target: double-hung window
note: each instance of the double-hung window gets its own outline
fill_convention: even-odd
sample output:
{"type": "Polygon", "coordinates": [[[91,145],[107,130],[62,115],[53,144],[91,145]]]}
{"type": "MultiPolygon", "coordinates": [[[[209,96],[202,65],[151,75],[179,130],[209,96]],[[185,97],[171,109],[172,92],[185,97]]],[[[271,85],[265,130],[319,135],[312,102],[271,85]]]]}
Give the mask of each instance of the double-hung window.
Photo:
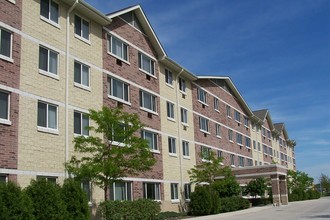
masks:
{"type": "Polygon", "coordinates": [[[236,133],[236,140],[237,144],[242,145],[242,134],[238,133],[236,133]]]}
{"type": "Polygon", "coordinates": [[[219,124],[214,125],[216,126],[216,135],[217,137],[221,137],[221,125],[219,124]]]}
{"type": "Polygon", "coordinates": [[[139,69],[149,74],[154,76],[155,74],[155,63],[151,58],[144,54],[140,52],[138,53],[139,69]]]}
{"type": "Polygon", "coordinates": [[[0,184],[3,183],[7,183],[7,175],[1,174],[0,175],[0,184]]]}
{"type": "Polygon", "coordinates": [[[239,157],[239,165],[240,167],[244,167],[244,157],[239,156],[238,159],[239,157]]]}
{"type": "Polygon", "coordinates": [[[109,47],[108,50],[109,52],[117,57],[126,61],[128,61],[128,45],[119,39],[111,35],[108,35],[109,44],[108,42],[109,47]]]}
{"type": "Polygon", "coordinates": [[[174,119],[174,104],[170,102],[167,101],[167,117],[171,119],[174,119]]]}
{"type": "Polygon", "coordinates": [[[147,92],[146,92],[142,90],[140,90],[140,106],[145,109],[152,111],[152,112],[156,112],[156,97],[147,92]]]}
{"type": "Polygon", "coordinates": [[[168,137],[168,145],[169,153],[172,154],[176,154],[176,139],[172,137],[168,137]]]}
{"type": "Polygon", "coordinates": [[[8,124],[10,120],[10,97],[9,93],[5,92],[4,92],[0,90],[0,123],[2,122],[8,124]]]}
{"type": "Polygon", "coordinates": [[[248,118],[244,116],[244,125],[245,127],[249,127],[249,118],[248,118]]]}
{"type": "Polygon", "coordinates": [[[187,109],[181,108],[181,122],[184,124],[188,124],[188,118],[187,109]]]}
{"type": "Polygon", "coordinates": [[[191,188],[191,184],[187,183],[185,184],[184,185],[184,192],[185,200],[190,200],[191,188]]]}
{"type": "Polygon", "coordinates": [[[240,112],[239,112],[235,110],[235,120],[238,122],[240,122],[240,112]]]}
{"type": "Polygon", "coordinates": [[[267,156],[268,152],[268,147],[265,145],[263,145],[263,150],[265,155],[266,154],[267,156]]]}
{"type": "Polygon", "coordinates": [[[39,49],[39,72],[43,74],[54,76],[54,75],[57,76],[58,74],[58,53],[54,51],[44,47],[40,46],[39,49]]]}
{"type": "Polygon", "coordinates": [[[208,119],[207,119],[203,117],[199,117],[199,126],[201,131],[203,132],[207,132],[207,133],[209,132],[208,123],[208,119]]]}
{"type": "Polygon", "coordinates": [[[251,148],[251,141],[249,137],[245,137],[246,146],[247,148],[251,148]]]}
{"type": "Polygon", "coordinates": [[[179,78],[179,90],[184,93],[186,92],[186,83],[184,79],[180,77],[179,78]]]}
{"type": "Polygon", "coordinates": [[[165,69],[165,82],[170,85],[173,85],[173,76],[172,72],[167,69],[165,69]]]}
{"type": "Polygon", "coordinates": [[[206,104],[206,93],[207,95],[206,91],[202,90],[204,89],[198,88],[197,90],[198,96],[198,100],[201,101],[201,102],[206,104]]]}
{"type": "Polygon", "coordinates": [[[235,166],[235,155],[234,154],[230,154],[230,160],[231,166],[235,166]]]}
{"type": "Polygon", "coordinates": [[[90,67],[86,65],[76,61],[74,63],[74,80],[75,84],[81,85],[87,87],[89,87],[90,83],[90,67]]]}
{"type": "Polygon", "coordinates": [[[90,37],[90,29],[89,22],[86,20],[76,15],[75,16],[75,35],[79,38],[81,38],[85,40],[89,41],[90,37]]]}
{"type": "Polygon", "coordinates": [[[58,126],[58,116],[57,118],[58,112],[58,107],[55,105],[39,101],[38,104],[38,124],[37,122],[38,127],[41,127],[49,129],[53,129],[57,130],[58,126]]]}
{"type": "Polygon", "coordinates": [[[144,198],[146,199],[157,200],[161,200],[160,191],[160,183],[143,183],[144,194],[144,198]]]}
{"type": "Polygon", "coordinates": [[[178,184],[176,183],[171,183],[171,200],[178,200],[178,184]]]}
{"type": "Polygon", "coordinates": [[[201,155],[203,160],[207,160],[207,162],[210,158],[211,154],[211,149],[205,146],[201,146],[201,155]]]}
{"type": "Polygon", "coordinates": [[[53,23],[58,24],[59,14],[59,6],[55,1],[51,0],[40,0],[40,15],[44,18],[48,20],[53,23]]]}
{"type": "Polygon", "coordinates": [[[227,105],[226,107],[227,117],[230,117],[231,119],[231,107],[227,105]]]}
{"type": "Polygon", "coordinates": [[[115,78],[109,77],[108,80],[108,95],[112,98],[117,99],[115,100],[129,102],[129,85],[115,78]]]}
{"type": "Polygon", "coordinates": [[[255,151],[256,149],[256,142],[257,141],[253,140],[253,147],[255,151]]]}
{"type": "Polygon", "coordinates": [[[217,150],[217,156],[218,158],[222,158],[223,156],[223,152],[221,150],[217,150]]]}
{"type": "Polygon", "coordinates": [[[214,108],[217,112],[218,111],[220,110],[219,105],[219,99],[215,97],[214,98],[214,108]]]}
{"type": "Polygon", "coordinates": [[[87,180],[82,180],[81,183],[81,187],[86,194],[87,200],[90,204],[92,201],[92,191],[91,182],[87,180]]]}
{"type": "Polygon", "coordinates": [[[0,27],[0,58],[2,58],[7,60],[11,60],[12,58],[12,33],[0,27]]]}
{"type": "Polygon", "coordinates": [[[189,157],[190,156],[189,151],[189,142],[185,141],[182,141],[182,148],[183,156],[185,157],[189,157]]]}
{"type": "Polygon", "coordinates": [[[229,141],[231,141],[232,143],[233,139],[233,131],[229,129],[228,130],[228,137],[229,141]]]}
{"type": "Polygon", "coordinates": [[[74,134],[81,135],[83,135],[88,136],[89,134],[89,129],[88,131],[89,123],[89,116],[86,114],[79,112],[75,111],[74,114],[74,134]]]}
{"type": "Polygon", "coordinates": [[[57,177],[53,176],[37,176],[37,180],[44,180],[51,183],[56,184],[57,182],[57,177]]]}
{"type": "Polygon", "coordinates": [[[130,182],[114,182],[114,183],[110,185],[110,200],[117,200],[121,201],[126,200],[132,200],[132,183],[130,182]]]}
{"type": "Polygon", "coordinates": [[[151,150],[158,151],[158,143],[157,138],[158,138],[157,134],[149,131],[143,130],[141,132],[141,138],[145,139],[145,141],[146,139],[151,150]]]}

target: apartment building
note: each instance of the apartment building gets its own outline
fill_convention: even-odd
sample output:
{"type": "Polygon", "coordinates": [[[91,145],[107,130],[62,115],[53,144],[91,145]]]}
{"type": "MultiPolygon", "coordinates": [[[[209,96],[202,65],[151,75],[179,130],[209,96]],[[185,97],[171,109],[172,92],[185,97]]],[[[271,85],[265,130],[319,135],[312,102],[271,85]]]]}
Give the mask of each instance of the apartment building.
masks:
{"type": "MultiPolygon", "coordinates": [[[[283,123],[273,124],[268,110],[252,111],[229,77],[213,76],[197,76],[168,57],[140,5],[130,7],[105,15],[83,1],[67,0],[0,0],[0,39],[0,181],[16,181],[23,187],[27,186],[32,179],[45,178],[49,181],[60,183],[69,175],[65,171],[64,164],[73,154],[73,138],[79,135],[92,135],[84,127],[94,123],[88,119],[88,109],[101,109],[103,105],[112,108],[119,107],[128,112],[138,114],[145,127],[141,132],[141,137],[147,140],[157,162],[150,171],[134,176],[125,177],[123,182],[113,184],[108,192],[109,199],[126,200],[145,198],[161,201],[162,209],[174,211],[184,210],[189,199],[189,194],[193,189],[187,171],[202,161],[206,161],[210,151],[214,151],[219,157],[223,157],[223,165],[237,169],[277,163],[284,169],[296,169],[293,143],[290,139],[283,123]]],[[[91,204],[95,207],[103,198],[102,191],[85,180],[81,186],[88,192],[91,204]]]]}

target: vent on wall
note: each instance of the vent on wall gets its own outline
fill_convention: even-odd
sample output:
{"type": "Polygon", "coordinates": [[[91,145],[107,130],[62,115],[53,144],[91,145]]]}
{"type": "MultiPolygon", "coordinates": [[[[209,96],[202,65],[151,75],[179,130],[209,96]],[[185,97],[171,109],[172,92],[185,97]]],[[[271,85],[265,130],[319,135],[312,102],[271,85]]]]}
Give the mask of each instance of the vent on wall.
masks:
{"type": "Polygon", "coordinates": [[[122,66],[122,61],[118,59],[116,59],[116,64],[120,66],[122,66]]]}
{"type": "Polygon", "coordinates": [[[152,113],[149,113],[148,111],[147,116],[147,117],[152,119],[152,113]]]}
{"type": "Polygon", "coordinates": [[[149,80],[151,79],[150,75],[146,75],[146,79],[149,80]]]}
{"type": "Polygon", "coordinates": [[[117,107],[119,108],[123,108],[123,103],[118,101],[117,102],[117,107]]]}

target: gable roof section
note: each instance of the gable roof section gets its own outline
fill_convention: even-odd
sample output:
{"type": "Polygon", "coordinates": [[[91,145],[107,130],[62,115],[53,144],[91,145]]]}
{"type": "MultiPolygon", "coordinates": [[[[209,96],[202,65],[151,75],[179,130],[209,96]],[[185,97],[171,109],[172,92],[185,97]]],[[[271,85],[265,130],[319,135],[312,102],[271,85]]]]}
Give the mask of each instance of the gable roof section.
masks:
{"type": "Polygon", "coordinates": [[[198,79],[210,79],[208,80],[217,79],[224,80],[227,84],[231,90],[235,98],[237,98],[239,102],[242,106],[245,111],[246,111],[248,116],[251,117],[253,116],[253,114],[250,108],[242,96],[239,91],[236,87],[233,82],[230,78],[231,77],[219,76],[197,76],[198,79]]]}
{"type": "Polygon", "coordinates": [[[285,139],[288,140],[289,138],[288,134],[286,130],[285,125],[284,123],[276,123],[275,122],[274,127],[280,134],[283,132],[285,139]]]}
{"type": "Polygon", "coordinates": [[[111,19],[120,16],[129,12],[134,12],[140,23],[146,35],[147,35],[155,50],[158,55],[158,58],[163,58],[161,57],[167,56],[166,53],[161,44],[149,21],[140,5],[137,5],[125,8],[118,11],[107,14],[107,17],[111,19]]]}
{"type": "Polygon", "coordinates": [[[264,123],[266,119],[267,120],[270,127],[270,130],[273,131],[274,131],[274,125],[271,118],[270,113],[268,109],[263,109],[261,110],[253,111],[254,116],[255,116],[259,119],[264,123]]]}

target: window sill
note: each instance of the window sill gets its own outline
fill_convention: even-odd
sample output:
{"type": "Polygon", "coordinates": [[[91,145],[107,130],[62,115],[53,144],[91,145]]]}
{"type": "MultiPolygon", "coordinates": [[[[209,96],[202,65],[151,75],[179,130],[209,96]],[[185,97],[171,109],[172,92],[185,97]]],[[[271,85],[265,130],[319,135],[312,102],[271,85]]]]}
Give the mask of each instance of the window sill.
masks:
{"type": "Polygon", "coordinates": [[[74,133],[74,138],[82,136],[86,138],[90,136],[89,135],[85,135],[74,133]]]}
{"type": "Polygon", "coordinates": [[[160,154],[160,151],[158,150],[150,149],[151,152],[156,154],[160,154]]]}
{"type": "Polygon", "coordinates": [[[200,129],[201,132],[207,134],[209,134],[210,136],[211,133],[207,131],[200,129]]]}
{"type": "Polygon", "coordinates": [[[113,146],[121,147],[125,147],[126,145],[126,144],[116,141],[108,141],[109,144],[113,146]]]}
{"type": "Polygon", "coordinates": [[[142,107],[140,107],[141,110],[151,113],[158,116],[158,113],[149,109],[142,107]]]}
{"type": "Polygon", "coordinates": [[[232,117],[227,115],[227,118],[232,119],[232,117]]]}
{"type": "Polygon", "coordinates": [[[176,122],[175,119],[168,117],[167,116],[167,120],[168,120],[172,122],[176,122]]]}
{"type": "Polygon", "coordinates": [[[228,141],[233,144],[234,142],[231,140],[228,141]]]}
{"type": "Polygon", "coordinates": [[[1,54],[0,55],[0,59],[13,63],[14,63],[14,60],[10,57],[5,56],[1,54]]]}
{"type": "Polygon", "coordinates": [[[222,138],[222,137],[218,135],[215,136],[220,139],[222,138]]]}
{"type": "Polygon", "coordinates": [[[203,105],[208,106],[208,104],[200,100],[197,101],[203,105]]]}
{"type": "Polygon", "coordinates": [[[251,147],[245,146],[246,148],[251,150],[251,147]]]}
{"type": "Polygon", "coordinates": [[[61,29],[60,25],[57,23],[51,20],[49,20],[49,19],[42,16],[40,16],[40,19],[45,22],[59,29],[61,29]]]}
{"type": "Polygon", "coordinates": [[[170,87],[170,88],[174,89],[174,86],[173,85],[166,82],[165,81],[166,86],[170,87]]]}
{"type": "Polygon", "coordinates": [[[239,124],[241,124],[241,122],[235,119],[235,123],[236,122],[239,124]]]}
{"type": "Polygon", "coordinates": [[[182,122],[182,124],[181,122],[182,126],[187,127],[189,127],[189,124],[182,122]]]}
{"type": "Polygon", "coordinates": [[[231,165],[232,168],[236,168],[236,166],[235,165],[231,165]]]}
{"type": "Polygon", "coordinates": [[[225,164],[222,162],[218,163],[222,166],[225,164]]]}
{"type": "Polygon", "coordinates": [[[39,74],[41,74],[48,77],[58,80],[59,80],[59,76],[55,74],[48,72],[47,72],[43,70],[39,69],[39,74]]]}
{"type": "Polygon", "coordinates": [[[191,159],[190,156],[183,156],[184,159],[189,160],[191,159]]]}
{"type": "Polygon", "coordinates": [[[4,119],[0,119],[0,124],[8,125],[12,125],[12,122],[10,120],[4,119]]]}
{"type": "Polygon", "coordinates": [[[107,53],[117,59],[129,65],[130,65],[130,62],[129,61],[122,58],[116,55],[111,52],[108,51],[107,53]]]}
{"type": "Polygon", "coordinates": [[[6,0],[9,2],[13,4],[16,4],[16,1],[14,0],[6,0]]]}
{"type": "Polygon", "coordinates": [[[175,153],[169,153],[169,156],[172,157],[177,157],[177,154],[175,153]]]}
{"type": "Polygon", "coordinates": [[[243,147],[243,144],[237,143],[238,146],[243,147]]]}
{"type": "Polygon", "coordinates": [[[187,96],[187,95],[186,91],[184,91],[180,89],[179,90],[179,91],[182,95],[187,96]]]}
{"type": "Polygon", "coordinates": [[[155,79],[156,79],[158,78],[154,75],[153,75],[150,73],[140,68],[138,69],[145,74],[150,76],[151,77],[155,79]]]}
{"type": "Polygon", "coordinates": [[[221,112],[217,109],[213,109],[217,112],[219,113],[221,112]]]}
{"type": "Polygon", "coordinates": [[[180,200],[178,199],[173,199],[175,200],[171,200],[171,202],[172,204],[176,204],[180,202],[180,200]]]}
{"type": "Polygon", "coordinates": [[[76,38],[89,45],[91,45],[91,41],[88,39],[82,37],[76,34],[75,33],[75,38],[76,38]]]}
{"type": "Polygon", "coordinates": [[[91,92],[91,88],[88,86],[83,85],[76,82],[74,82],[74,86],[87,91],[91,92]]]}
{"type": "Polygon", "coordinates": [[[59,135],[59,133],[58,129],[54,129],[42,127],[38,126],[37,129],[39,132],[49,133],[50,134],[59,135]]]}
{"type": "Polygon", "coordinates": [[[108,99],[109,98],[114,100],[125,104],[131,106],[131,103],[127,101],[126,101],[114,96],[108,95],[108,99]]]}

